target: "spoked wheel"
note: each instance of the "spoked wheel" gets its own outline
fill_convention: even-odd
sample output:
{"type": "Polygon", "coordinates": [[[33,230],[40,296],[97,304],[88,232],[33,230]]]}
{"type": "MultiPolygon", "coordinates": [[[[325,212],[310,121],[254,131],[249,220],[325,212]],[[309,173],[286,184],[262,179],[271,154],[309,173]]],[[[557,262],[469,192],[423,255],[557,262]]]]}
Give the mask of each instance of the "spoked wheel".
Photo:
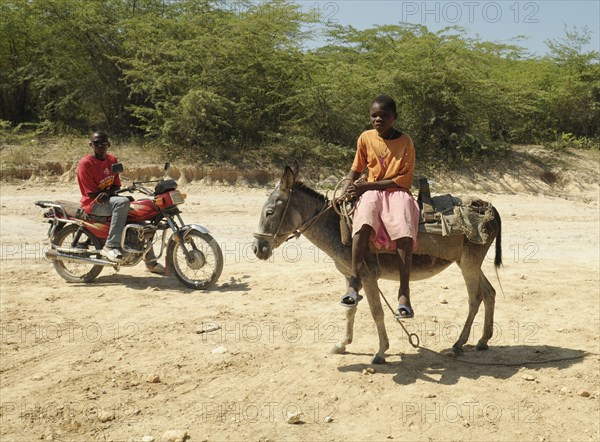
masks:
{"type": "Polygon", "coordinates": [[[190,231],[185,237],[185,246],[188,251],[190,256],[186,257],[185,253],[178,241],[172,240],[168,246],[166,259],[168,268],[172,270],[177,278],[187,287],[194,289],[206,289],[214,285],[220,276],[223,268],[223,258],[221,248],[213,237],[209,234],[202,233],[197,231],[190,231]]]}
{"type": "MultiPolygon", "coordinates": [[[[58,247],[64,250],[72,249],[74,254],[81,254],[82,250],[99,250],[102,246],[99,240],[87,230],[81,229],[76,225],[71,224],[64,227],[56,233],[52,242],[54,246],[58,247]]],[[[67,262],[55,260],[53,264],[58,274],[64,279],[69,282],[76,283],[88,283],[94,280],[101,272],[103,266],[83,262],[67,262]]],[[[101,258],[100,253],[91,256],[95,258],[101,258]]]]}

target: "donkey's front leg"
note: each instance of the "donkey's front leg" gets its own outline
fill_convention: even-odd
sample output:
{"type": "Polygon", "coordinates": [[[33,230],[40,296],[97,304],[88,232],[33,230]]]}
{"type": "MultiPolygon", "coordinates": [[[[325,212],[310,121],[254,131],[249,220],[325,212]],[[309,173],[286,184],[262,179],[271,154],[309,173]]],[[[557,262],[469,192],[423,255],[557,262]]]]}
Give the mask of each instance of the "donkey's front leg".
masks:
{"type": "Polygon", "coordinates": [[[371,362],[374,364],[380,364],[385,363],[385,353],[389,348],[389,341],[386,330],[384,320],[384,314],[379,293],[379,290],[376,279],[375,281],[364,282],[364,290],[367,297],[372,316],[376,324],[379,338],[379,348],[371,362]]]}
{"type": "Polygon", "coordinates": [[[345,308],[346,312],[346,327],[345,334],[342,340],[335,344],[331,352],[335,354],[343,354],[346,350],[346,345],[352,343],[353,337],[353,331],[355,316],[357,310],[356,306],[348,308],[345,308]]]}

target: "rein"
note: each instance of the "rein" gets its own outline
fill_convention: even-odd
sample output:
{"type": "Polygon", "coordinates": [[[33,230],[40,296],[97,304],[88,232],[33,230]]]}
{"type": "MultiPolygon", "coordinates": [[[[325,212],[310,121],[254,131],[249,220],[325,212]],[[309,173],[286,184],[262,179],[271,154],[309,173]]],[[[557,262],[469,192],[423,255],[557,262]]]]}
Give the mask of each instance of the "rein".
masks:
{"type": "Polygon", "coordinates": [[[328,210],[333,206],[330,201],[326,199],[325,204],[316,215],[306,221],[296,228],[290,233],[279,234],[284,219],[288,211],[293,192],[293,187],[292,187],[282,215],[275,233],[273,234],[253,233],[253,237],[260,239],[264,239],[275,245],[274,248],[285,242],[286,242],[293,238],[297,238],[314,224],[318,218],[319,218],[328,210]]]}

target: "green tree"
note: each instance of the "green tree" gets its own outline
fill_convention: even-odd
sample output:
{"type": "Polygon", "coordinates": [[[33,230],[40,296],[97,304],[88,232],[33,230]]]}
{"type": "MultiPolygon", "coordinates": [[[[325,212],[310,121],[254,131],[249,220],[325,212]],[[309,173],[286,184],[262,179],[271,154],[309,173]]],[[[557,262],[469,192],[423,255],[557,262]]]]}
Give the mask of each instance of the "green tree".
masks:
{"type": "Polygon", "coordinates": [[[593,137],[600,138],[600,72],[599,55],[597,51],[586,51],[582,49],[591,42],[591,33],[586,26],[580,31],[576,28],[571,31],[565,28],[565,37],[561,39],[555,39],[547,40],[546,43],[550,51],[549,58],[557,67],[559,77],[554,89],[552,98],[549,102],[549,110],[551,127],[558,133],[571,133],[578,136],[593,137]]]}

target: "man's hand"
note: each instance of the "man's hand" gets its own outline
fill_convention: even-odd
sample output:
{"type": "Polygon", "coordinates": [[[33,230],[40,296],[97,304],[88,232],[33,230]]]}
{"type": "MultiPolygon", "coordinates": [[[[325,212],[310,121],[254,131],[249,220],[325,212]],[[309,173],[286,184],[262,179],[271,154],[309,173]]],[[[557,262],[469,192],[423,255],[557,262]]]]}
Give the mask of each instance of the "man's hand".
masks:
{"type": "Polygon", "coordinates": [[[104,203],[108,201],[110,197],[109,197],[108,193],[104,192],[100,192],[95,199],[96,202],[100,203],[104,203]]]}

